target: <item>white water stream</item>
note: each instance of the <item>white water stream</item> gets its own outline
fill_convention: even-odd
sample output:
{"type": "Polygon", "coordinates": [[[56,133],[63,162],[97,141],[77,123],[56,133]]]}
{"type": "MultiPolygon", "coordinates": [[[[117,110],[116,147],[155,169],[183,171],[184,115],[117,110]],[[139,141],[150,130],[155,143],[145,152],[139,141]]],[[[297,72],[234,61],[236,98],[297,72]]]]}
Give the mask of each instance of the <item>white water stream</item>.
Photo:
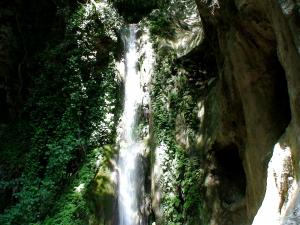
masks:
{"type": "Polygon", "coordinates": [[[138,141],[134,133],[136,122],[138,106],[142,103],[143,91],[141,87],[141,79],[137,69],[138,55],[136,43],[136,32],[137,30],[136,25],[130,25],[125,40],[126,53],[125,58],[125,96],[124,109],[120,126],[119,139],[120,148],[118,164],[119,174],[119,192],[118,201],[119,225],[143,225],[143,204],[144,180],[141,163],[142,153],[144,150],[144,145],[138,141]]]}

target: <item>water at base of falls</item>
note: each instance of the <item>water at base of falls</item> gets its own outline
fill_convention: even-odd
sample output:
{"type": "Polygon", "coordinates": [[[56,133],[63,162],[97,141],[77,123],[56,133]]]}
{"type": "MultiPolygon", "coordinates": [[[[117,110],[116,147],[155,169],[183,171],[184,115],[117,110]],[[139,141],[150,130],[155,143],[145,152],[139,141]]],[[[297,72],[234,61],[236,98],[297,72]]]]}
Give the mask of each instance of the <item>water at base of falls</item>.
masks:
{"type": "Polygon", "coordinates": [[[125,36],[126,55],[125,56],[125,96],[124,109],[120,126],[119,139],[119,143],[120,147],[118,163],[119,176],[118,195],[118,209],[119,225],[144,225],[143,210],[143,206],[144,180],[142,164],[142,153],[144,149],[144,145],[136,140],[137,139],[134,134],[134,130],[136,125],[137,110],[139,105],[141,102],[142,91],[140,77],[137,68],[138,56],[136,42],[136,33],[137,29],[136,25],[129,25],[129,31],[125,36]]]}

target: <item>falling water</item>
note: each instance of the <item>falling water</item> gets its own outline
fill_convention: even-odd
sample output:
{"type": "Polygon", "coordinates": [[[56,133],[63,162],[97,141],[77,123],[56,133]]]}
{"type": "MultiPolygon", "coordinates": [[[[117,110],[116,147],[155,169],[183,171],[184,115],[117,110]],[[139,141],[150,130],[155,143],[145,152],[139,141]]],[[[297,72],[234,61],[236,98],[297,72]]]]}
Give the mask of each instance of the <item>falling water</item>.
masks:
{"type": "Polygon", "coordinates": [[[140,76],[137,69],[138,56],[136,42],[136,25],[130,25],[125,40],[126,51],[125,60],[125,95],[124,110],[121,123],[121,132],[119,132],[119,138],[120,150],[118,163],[119,173],[119,195],[118,199],[119,213],[119,225],[143,225],[142,206],[143,180],[141,162],[142,152],[144,148],[142,143],[138,142],[134,134],[134,130],[136,125],[137,110],[139,105],[141,102],[142,93],[140,76]]]}

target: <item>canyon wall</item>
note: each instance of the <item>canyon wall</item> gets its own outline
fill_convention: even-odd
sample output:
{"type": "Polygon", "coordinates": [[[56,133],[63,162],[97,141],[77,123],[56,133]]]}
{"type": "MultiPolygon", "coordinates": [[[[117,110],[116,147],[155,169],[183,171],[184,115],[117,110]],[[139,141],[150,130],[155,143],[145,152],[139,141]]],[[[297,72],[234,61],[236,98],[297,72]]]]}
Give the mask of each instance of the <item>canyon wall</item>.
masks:
{"type": "MultiPolygon", "coordinates": [[[[277,191],[273,200],[273,213],[269,217],[276,217],[273,224],[279,223],[285,215],[285,210],[293,203],[296,192],[299,169],[299,123],[298,119],[299,115],[299,77],[299,23],[299,2],[294,1],[197,1],[198,8],[203,22],[206,35],[217,62],[218,74],[219,81],[216,87],[220,98],[220,118],[215,143],[211,149],[213,157],[222,169],[222,163],[225,159],[232,163],[239,163],[233,161],[233,157],[227,158],[227,154],[235,150],[241,164],[235,171],[239,168],[245,171],[245,195],[242,201],[246,208],[245,224],[251,223],[264,198],[267,184],[267,175],[268,173],[268,184],[272,172],[267,173],[268,168],[274,173],[273,181],[276,185],[277,191]],[[282,169],[276,169],[275,163],[268,165],[270,159],[274,163],[276,154],[287,154],[276,163],[282,169]],[[278,153],[275,148],[280,148],[278,153]]],[[[224,200],[221,198],[216,200],[221,207],[212,211],[217,214],[228,210],[224,205],[224,200]]],[[[225,192],[233,187],[229,182],[228,189],[221,187],[228,184],[222,182],[222,177],[219,184],[222,195],[231,195],[225,192]]],[[[224,217],[218,224],[232,224],[229,217],[228,223],[224,217]]],[[[232,177],[230,182],[242,179],[232,177]]],[[[229,211],[233,210],[236,203],[229,207],[229,211]]],[[[296,212],[296,220],[299,221],[299,216],[296,212]]],[[[263,216],[268,217],[267,210],[263,216]]],[[[233,220],[233,224],[240,224],[233,220]]]]}
{"type": "MultiPolygon", "coordinates": [[[[299,74],[299,3],[295,1],[196,1],[201,19],[198,26],[203,28],[203,37],[196,48],[190,40],[186,39],[185,48],[193,50],[182,55],[176,45],[167,44],[185,42],[177,33],[186,33],[177,27],[192,28],[192,24],[185,24],[184,15],[192,15],[187,8],[181,7],[178,0],[175,10],[170,5],[163,16],[169,25],[159,33],[154,29],[156,35],[153,39],[156,47],[158,67],[153,76],[152,89],[153,136],[157,143],[155,157],[162,168],[160,173],[154,165],[153,174],[161,174],[163,178],[161,190],[165,189],[169,193],[159,192],[154,195],[154,207],[159,218],[165,215],[168,221],[176,221],[183,224],[189,224],[184,212],[190,210],[176,206],[176,200],[184,205],[188,202],[189,194],[185,190],[185,180],[189,180],[186,170],[196,157],[196,163],[201,174],[199,180],[193,180],[195,188],[201,193],[197,205],[203,204],[197,212],[189,213],[191,217],[199,217],[200,222],[210,224],[278,224],[299,221],[297,198],[299,166],[299,124],[298,120],[299,88],[297,74],[299,74]],[[168,214],[168,208],[173,208],[172,214],[177,214],[177,219],[168,214]],[[178,158],[180,154],[185,154],[185,164],[178,158]],[[163,207],[158,207],[160,200],[163,207]],[[206,215],[201,217],[201,211],[206,215]]],[[[154,189],[159,189],[159,182],[154,180],[154,189]]],[[[157,20],[152,26],[156,29],[157,20]]]]}

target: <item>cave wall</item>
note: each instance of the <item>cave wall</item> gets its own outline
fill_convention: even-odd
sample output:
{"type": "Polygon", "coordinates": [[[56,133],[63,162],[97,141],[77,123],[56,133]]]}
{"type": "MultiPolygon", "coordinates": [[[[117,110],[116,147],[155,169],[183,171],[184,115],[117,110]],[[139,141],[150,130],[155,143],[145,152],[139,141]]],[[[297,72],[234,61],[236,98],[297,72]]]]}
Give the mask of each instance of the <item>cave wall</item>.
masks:
{"type": "MultiPolygon", "coordinates": [[[[156,65],[152,80],[151,106],[152,114],[151,121],[152,133],[155,144],[152,176],[153,196],[153,207],[159,224],[165,224],[162,218],[184,224],[193,224],[193,219],[198,218],[198,222],[212,224],[248,224],[287,223],[293,213],[297,215],[292,221],[300,222],[297,210],[297,199],[299,164],[299,146],[297,137],[299,124],[297,120],[299,111],[297,104],[298,99],[299,49],[298,6],[296,1],[268,1],[262,2],[253,0],[239,1],[228,0],[220,1],[196,1],[202,22],[197,25],[203,35],[195,46],[187,37],[184,30],[177,29],[172,20],[183,23],[182,15],[191,15],[189,11],[182,8],[179,14],[169,6],[166,11],[161,10],[161,14],[166,20],[150,23],[156,55],[156,65]],[[189,193],[185,191],[185,181],[191,179],[186,170],[194,159],[198,160],[195,171],[201,171],[201,176],[190,189],[197,187],[202,203],[194,202],[198,212],[190,212],[190,218],[184,216],[188,209],[178,207],[174,202],[179,201],[183,206],[189,202],[189,193]],[[181,54],[180,50],[171,43],[184,43],[189,52],[181,54]],[[273,184],[274,188],[272,204],[266,207],[266,202],[271,195],[270,188],[273,184]],[[158,22],[162,29],[159,33],[157,27],[158,22]],[[169,178],[174,176],[175,181],[169,178]]],[[[183,27],[192,29],[193,25],[186,23],[183,27]]],[[[176,1],[176,7],[180,8],[181,1],[176,1]]]]}
{"type": "MultiPolygon", "coordinates": [[[[221,197],[216,197],[211,217],[216,219],[216,224],[250,224],[262,203],[266,191],[268,163],[272,155],[275,144],[279,142],[281,146],[290,146],[292,153],[292,160],[288,163],[290,178],[295,181],[299,173],[298,163],[299,159],[299,142],[297,137],[299,126],[299,110],[296,102],[299,102],[299,77],[299,42],[298,38],[299,26],[297,22],[299,17],[297,1],[216,1],[199,1],[197,3],[200,14],[203,20],[206,38],[212,40],[209,44],[216,58],[218,71],[217,97],[220,105],[218,130],[211,151],[212,164],[219,165],[215,161],[222,157],[226,157],[228,146],[233,144],[237,147],[242,167],[245,172],[246,182],[246,189],[245,198],[238,204],[243,204],[246,209],[242,220],[234,220],[234,217],[220,217],[226,210],[230,214],[224,205],[221,197]]],[[[282,204],[288,204],[288,191],[278,194],[285,196],[279,210],[283,215],[282,204]]],[[[230,188],[218,189],[223,185],[216,185],[218,190],[226,193],[230,188]]],[[[230,207],[229,211],[237,210],[230,207]]],[[[282,180],[278,183],[287,183],[282,180]]]]}

